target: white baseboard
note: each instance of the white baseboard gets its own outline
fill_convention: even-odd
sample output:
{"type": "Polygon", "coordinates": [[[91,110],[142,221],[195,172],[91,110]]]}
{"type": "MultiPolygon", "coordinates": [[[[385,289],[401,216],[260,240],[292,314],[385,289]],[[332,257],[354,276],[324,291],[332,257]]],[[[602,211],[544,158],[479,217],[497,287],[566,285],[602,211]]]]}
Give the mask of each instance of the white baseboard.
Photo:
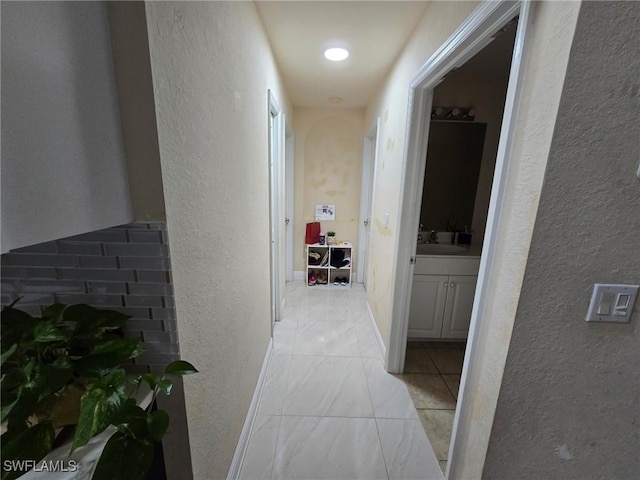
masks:
{"type": "Polygon", "coordinates": [[[252,399],[236,448],[227,476],[227,480],[238,480],[243,460],[246,453],[254,422],[256,418],[259,402],[263,391],[266,378],[266,374],[273,354],[273,337],[269,342],[267,350],[252,399]]]}
{"type": "Polygon", "coordinates": [[[370,306],[368,300],[366,305],[367,309],[367,317],[369,321],[369,324],[372,330],[379,352],[383,361],[386,357],[386,347],[380,333],[370,306]]]}
{"type": "Polygon", "coordinates": [[[305,280],[305,271],[294,271],[294,281],[301,280],[305,280]]]}

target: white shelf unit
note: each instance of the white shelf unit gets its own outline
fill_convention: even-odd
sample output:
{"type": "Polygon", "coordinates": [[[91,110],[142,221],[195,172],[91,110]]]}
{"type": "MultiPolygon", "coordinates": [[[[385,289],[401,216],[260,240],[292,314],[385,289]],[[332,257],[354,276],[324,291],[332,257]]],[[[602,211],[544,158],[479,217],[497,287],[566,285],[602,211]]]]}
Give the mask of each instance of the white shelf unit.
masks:
{"type": "Polygon", "coordinates": [[[312,286],[342,288],[351,288],[352,279],[352,271],[354,251],[351,242],[341,242],[343,243],[333,245],[307,244],[306,249],[306,282],[309,287],[309,278],[313,272],[316,279],[316,284],[312,286]],[[346,278],[346,285],[335,286],[333,283],[336,278],[346,278]],[[318,277],[321,281],[326,279],[326,282],[318,283],[318,277]]]}

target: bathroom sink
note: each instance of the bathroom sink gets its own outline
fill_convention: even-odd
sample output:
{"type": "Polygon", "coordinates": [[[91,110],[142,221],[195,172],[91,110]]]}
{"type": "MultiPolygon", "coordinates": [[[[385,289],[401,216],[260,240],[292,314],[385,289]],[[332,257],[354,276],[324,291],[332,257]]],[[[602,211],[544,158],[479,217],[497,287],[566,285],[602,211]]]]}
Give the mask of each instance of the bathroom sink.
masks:
{"type": "Polygon", "coordinates": [[[416,255],[449,255],[464,254],[469,250],[467,246],[448,244],[417,244],[416,255]]]}

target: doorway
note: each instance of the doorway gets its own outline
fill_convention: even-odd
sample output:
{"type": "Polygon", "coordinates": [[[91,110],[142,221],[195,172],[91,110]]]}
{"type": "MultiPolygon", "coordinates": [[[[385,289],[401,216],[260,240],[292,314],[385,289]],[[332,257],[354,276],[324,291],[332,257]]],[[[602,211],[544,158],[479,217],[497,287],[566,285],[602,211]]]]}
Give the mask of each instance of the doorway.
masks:
{"type": "Polygon", "coordinates": [[[359,219],[358,242],[359,247],[358,251],[357,260],[356,278],[359,283],[363,283],[365,290],[367,289],[371,225],[371,218],[373,218],[373,193],[375,185],[375,173],[377,168],[378,146],[378,134],[380,126],[380,118],[377,118],[375,124],[372,125],[364,139],[363,146],[363,155],[360,208],[359,219]]]}
{"type": "Polygon", "coordinates": [[[294,169],[294,135],[293,130],[285,117],[284,126],[285,124],[285,138],[284,167],[285,220],[285,278],[286,282],[292,282],[294,279],[294,233],[295,229],[294,220],[294,193],[294,186],[295,182],[294,169]]]}
{"type": "Polygon", "coordinates": [[[451,72],[434,88],[428,136],[425,172],[421,196],[420,222],[425,231],[418,240],[409,311],[408,335],[403,378],[407,385],[419,417],[441,467],[445,472],[447,462],[470,321],[472,313],[479,266],[506,97],[517,22],[513,20],[496,34],[493,41],[455,71],[451,72]],[[442,262],[439,267],[429,262],[442,262]]]}
{"type": "Polygon", "coordinates": [[[268,118],[269,132],[268,136],[269,186],[270,234],[270,262],[271,306],[271,325],[280,320],[282,315],[283,289],[281,283],[284,279],[282,264],[283,256],[283,243],[282,206],[282,190],[284,186],[283,150],[284,142],[284,119],[277,101],[273,94],[269,89],[268,94],[268,118]]]}
{"type": "Polygon", "coordinates": [[[386,370],[395,374],[403,372],[406,350],[409,311],[420,211],[419,206],[426,165],[427,141],[432,110],[434,89],[451,71],[460,67],[492,41],[495,35],[515,18],[519,17],[515,46],[513,53],[490,201],[469,330],[451,439],[446,474],[447,478],[455,478],[462,467],[461,446],[472,423],[470,415],[461,418],[461,411],[470,409],[472,391],[467,391],[467,378],[473,378],[477,366],[471,361],[478,346],[479,316],[487,301],[488,284],[502,209],[508,168],[524,68],[522,59],[527,33],[531,25],[532,2],[505,2],[481,3],[472,14],[424,65],[417,73],[410,85],[407,146],[404,158],[399,225],[399,238],[395,257],[389,340],[385,361],[386,370]]]}

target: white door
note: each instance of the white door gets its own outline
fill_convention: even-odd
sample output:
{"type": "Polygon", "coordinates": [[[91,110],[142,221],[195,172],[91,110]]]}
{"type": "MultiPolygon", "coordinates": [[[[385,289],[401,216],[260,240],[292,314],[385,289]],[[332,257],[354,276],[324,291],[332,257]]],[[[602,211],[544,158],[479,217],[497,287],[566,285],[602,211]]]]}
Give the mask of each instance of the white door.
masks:
{"type": "Polygon", "coordinates": [[[373,214],[373,194],[375,182],[375,176],[377,161],[377,142],[380,123],[379,117],[375,124],[364,139],[363,148],[362,176],[361,189],[360,212],[359,238],[356,269],[357,281],[363,283],[365,290],[367,287],[370,249],[371,225],[371,221],[373,214]]]}
{"type": "Polygon", "coordinates": [[[287,282],[293,281],[294,277],[294,178],[294,140],[293,131],[291,131],[285,119],[285,179],[285,220],[285,277],[287,282]]]}
{"type": "Polygon", "coordinates": [[[449,281],[447,298],[442,329],[442,338],[467,338],[471,317],[477,280],[477,276],[449,276],[449,281]]]}
{"type": "Polygon", "coordinates": [[[277,102],[271,91],[269,91],[269,165],[270,215],[270,259],[271,291],[271,322],[279,321],[281,317],[282,296],[283,294],[280,283],[281,277],[281,249],[282,235],[281,210],[280,191],[283,183],[280,179],[282,168],[281,156],[283,143],[281,138],[283,134],[282,121],[282,116],[277,102]]]}
{"type": "Polygon", "coordinates": [[[440,338],[442,329],[442,320],[446,302],[448,282],[448,277],[444,275],[414,275],[409,312],[408,337],[425,338],[440,338]]]}

